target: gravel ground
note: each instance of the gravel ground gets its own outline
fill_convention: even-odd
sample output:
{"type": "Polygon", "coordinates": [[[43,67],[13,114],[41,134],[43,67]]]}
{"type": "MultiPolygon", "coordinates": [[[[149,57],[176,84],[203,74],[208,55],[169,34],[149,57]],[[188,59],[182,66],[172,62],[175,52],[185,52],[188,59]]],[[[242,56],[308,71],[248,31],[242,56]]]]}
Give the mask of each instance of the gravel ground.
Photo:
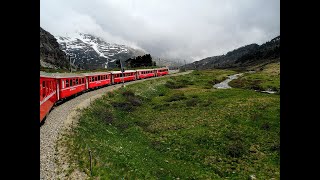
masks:
{"type": "MultiPolygon", "coordinates": [[[[58,154],[56,144],[60,134],[70,126],[72,120],[70,121],[75,114],[76,109],[80,107],[78,106],[84,107],[89,105],[90,99],[92,100],[100,97],[107,92],[121,87],[121,84],[116,84],[118,85],[109,86],[99,89],[82,94],[61,104],[53,109],[49,114],[46,119],[44,123],[40,128],[40,178],[45,180],[50,179],[63,179],[59,173],[57,163],[55,162],[62,158],[58,157],[57,158],[58,154]]],[[[186,72],[182,73],[176,73],[179,71],[170,71],[170,76],[182,75],[190,73],[191,71],[186,72]]],[[[141,82],[145,80],[140,80],[124,83],[127,84],[131,84],[141,82]]],[[[81,174],[77,173],[78,174],[76,179],[83,179],[81,174]]],[[[155,77],[150,79],[156,79],[155,77]]]]}

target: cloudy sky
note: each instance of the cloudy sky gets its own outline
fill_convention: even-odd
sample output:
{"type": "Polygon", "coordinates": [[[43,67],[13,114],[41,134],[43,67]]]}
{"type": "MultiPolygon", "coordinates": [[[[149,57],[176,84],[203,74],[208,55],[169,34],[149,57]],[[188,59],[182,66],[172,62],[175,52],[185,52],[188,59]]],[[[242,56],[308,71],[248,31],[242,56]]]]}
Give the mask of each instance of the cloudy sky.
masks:
{"type": "Polygon", "coordinates": [[[210,56],[220,55],[224,54],[233,49],[252,43],[261,44],[270,40],[280,34],[280,0],[40,0],[40,26],[54,35],[58,35],[63,36],[77,32],[89,33],[98,36],[111,43],[125,44],[137,48],[141,48],[155,56],[166,58],[172,58],[185,59],[190,62],[210,56]]]}

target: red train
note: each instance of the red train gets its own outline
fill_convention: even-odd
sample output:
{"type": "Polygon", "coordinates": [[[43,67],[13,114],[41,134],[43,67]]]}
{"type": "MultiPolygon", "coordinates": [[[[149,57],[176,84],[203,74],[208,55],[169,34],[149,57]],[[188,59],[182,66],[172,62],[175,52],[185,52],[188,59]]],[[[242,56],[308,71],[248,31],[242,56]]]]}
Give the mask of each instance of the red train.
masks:
{"type": "Polygon", "coordinates": [[[168,68],[158,68],[156,69],[127,70],[123,74],[123,79],[122,76],[122,72],[120,71],[103,72],[87,73],[78,74],[64,73],[57,73],[49,74],[51,73],[40,72],[40,123],[46,117],[51,109],[57,101],[62,100],[66,98],[87,90],[109,85],[130,81],[147,78],[160,76],[167,75],[169,72],[168,68]]]}

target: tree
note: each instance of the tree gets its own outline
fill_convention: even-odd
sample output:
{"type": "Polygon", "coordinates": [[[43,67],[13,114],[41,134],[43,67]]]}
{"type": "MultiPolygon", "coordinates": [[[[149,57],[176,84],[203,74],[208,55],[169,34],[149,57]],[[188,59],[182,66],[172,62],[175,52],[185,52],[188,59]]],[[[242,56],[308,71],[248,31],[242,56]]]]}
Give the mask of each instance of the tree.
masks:
{"type": "Polygon", "coordinates": [[[118,68],[121,68],[120,60],[116,60],[115,62],[118,68]]]}

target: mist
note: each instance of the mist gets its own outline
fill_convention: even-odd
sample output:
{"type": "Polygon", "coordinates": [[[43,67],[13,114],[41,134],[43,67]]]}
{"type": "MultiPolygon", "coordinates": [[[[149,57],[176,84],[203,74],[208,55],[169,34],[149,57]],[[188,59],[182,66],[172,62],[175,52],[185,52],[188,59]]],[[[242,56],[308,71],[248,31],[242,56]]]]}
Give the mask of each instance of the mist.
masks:
{"type": "Polygon", "coordinates": [[[110,43],[124,44],[136,48],[144,50],[154,56],[163,58],[184,59],[188,62],[192,62],[210,56],[221,55],[241,46],[253,43],[261,44],[272,39],[280,34],[280,1],[274,0],[203,0],[199,1],[193,0],[186,1],[178,0],[92,0],[70,0],[66,1],[60,0],[40,0],[40,26],[55,36],[64,36],[79,32],[92,34],[99,37],[110,43]]]}

